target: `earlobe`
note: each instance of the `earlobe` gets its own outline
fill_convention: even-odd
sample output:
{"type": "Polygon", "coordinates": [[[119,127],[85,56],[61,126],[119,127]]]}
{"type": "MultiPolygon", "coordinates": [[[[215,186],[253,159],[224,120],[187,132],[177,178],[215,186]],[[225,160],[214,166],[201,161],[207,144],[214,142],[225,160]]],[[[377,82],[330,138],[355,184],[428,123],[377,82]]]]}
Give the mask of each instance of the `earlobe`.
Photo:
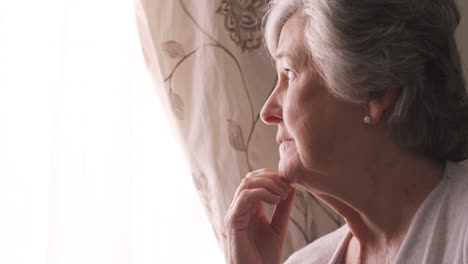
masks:
{"type": "Polygon", "coordinates": [[[374,124],[380,121],[384,113],[394,105],[399,96],[399,90],[395,89],[389,89],[387,93],[380,97],[371,101],[368,103],[369,115],[371,117],[371,121],[370,124],[374,124]]]}

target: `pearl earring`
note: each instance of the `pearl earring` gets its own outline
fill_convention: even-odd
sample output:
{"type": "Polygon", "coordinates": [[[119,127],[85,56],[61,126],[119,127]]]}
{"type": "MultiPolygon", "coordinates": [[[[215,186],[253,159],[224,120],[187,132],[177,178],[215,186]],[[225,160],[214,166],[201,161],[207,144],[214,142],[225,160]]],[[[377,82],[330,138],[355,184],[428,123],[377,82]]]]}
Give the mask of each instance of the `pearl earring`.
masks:
{"type": "Polygon", "coordinates": [[[368,124],[372,123],[371,122],[371,117],[368,115],[366,115],[364,119],[364,122],[368,124]]]}

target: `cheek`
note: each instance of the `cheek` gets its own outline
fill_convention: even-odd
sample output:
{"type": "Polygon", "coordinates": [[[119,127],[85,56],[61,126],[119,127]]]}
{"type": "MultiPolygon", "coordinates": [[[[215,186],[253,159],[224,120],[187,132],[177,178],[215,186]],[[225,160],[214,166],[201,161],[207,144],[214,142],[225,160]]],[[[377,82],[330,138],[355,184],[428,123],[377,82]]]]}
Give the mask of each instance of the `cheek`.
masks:
{"type": "Polygon", "coordinates": [[[327,98],[320,98],[323,100],[315,100],[296,100],[294,105],[291,105],[284,113],[284,119],[286,128],[295,141],[295,150],[302,165],[306,168],[317,168],[322,167],[323,163],[326,163],[332,149],[330,143],[336,133],[336,125],[333,119],[333,113],[328,111],[331,106],[327,105],[327,98]]]}
{"type": "Polygon", "coordinates": [[[288,96],[287,100],[285,102],[283,112],[283,117],[286,127],[293,133],[297,133],[307,128],[306,126],[310,122],[306,122],[311,118],[311,114],[315,111],[309,106],[311,105],[308,101],[303,98],[301,98],[301,94],[292,92],[292,95],[288,96]]]}
{"type": "Polygon", "coordinates": [[[321,118],[321,114],[316,107],[312,107],[312,103],[306,100],[299,98],[292,98],[289,103],[285,105],[283,116],[285,125],[287,129],[290,134],[296,141],[300,148],[309,141],[313,138],[318,129],[317,125],[321,118]]]}
{"type": "Polygon", "coordinates": [[[284,123],[287,130],[289,134],[295,141],[290,143],[295,146],[288,146],[289,154],[293,151],[297,154],[297,158],[300,163],[307,163],[306,161],[311,158],[309,153],[311,149],[315,149],[314,140],[315,142],[318,135],[318,129],[315,129],[313,120],[315,119],[311,114],[310,109],[304,107],[299,104],[295,104],[287,109],[284,113],[284,123]]]}

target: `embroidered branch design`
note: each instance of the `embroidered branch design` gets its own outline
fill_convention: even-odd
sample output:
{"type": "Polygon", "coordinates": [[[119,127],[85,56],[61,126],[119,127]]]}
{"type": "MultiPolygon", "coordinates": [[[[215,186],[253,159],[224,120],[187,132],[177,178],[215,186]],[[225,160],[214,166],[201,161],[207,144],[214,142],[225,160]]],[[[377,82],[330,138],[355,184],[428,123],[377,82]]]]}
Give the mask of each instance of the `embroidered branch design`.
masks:
{"type": "Polygon", "coordinates": [[[221,4],[216,13],[223,15],[225,17],[224,21],[225,27],[230,33],[231,40],[239,46],[243,53],[259,47],[262,42],[262,36],[258,28],[260,15],[265,8],[267,2],[263,0],[222,0],[221,4]]]}
{"type": "MultiPolygon", "coordinates": [[[[230,57],[241,75],[242,87],[246,95],[252,122],[246,139],[243,131],[238,122],[230,118],[225,119],[228,133],[227,139],[231,147],[237,151],[245,153],[246,162],[248,171],[252,171],[252,167],[249,160],[249,148],[254,130],[257,126],[260,116],[260,112],[255,115],[252,101],[246,81],[244,73],[237,59],[234,54],[203,28],[199,24],[186,7],[183,0],[179,0],[182,9],[187,16],[200,32],[209,39],[209,43],[204,43],[198,47],[188,52],[178,41],[171,40],[161,43],[161,50],[169,57],[178,60],[169,74],[164,79],[164,83],[167,83],[167,93],[173,113],[177,119],[184,120],[185,114],[184,99],[174,91],[172,83],[174,74],[181,65],[189,58],[202,49],[210,48],[219,49],[230,57]]],[[[257,48],[261,45],[262,36],[258,28],[260,14],[264,9],[269,0],[222,0],[220,5],[216,13],[224,16],[225,27],[230,33],[230,38],[241,50],[244,53],[257,48]]],[[[200,193],[208,193],[202,198],[210,218],[212,216],[211,201],[211,192],[207,186],[206,178],[200,172],[192,175],[195,185],[200,193]]],[[[304,218],[308,225],[309,217],[307,209],[306,195],[301,192],[297,192],[297,199],[295,205],[304,218]]],[[[310,237],[308,226],[304,229],[298,221],[291,215],[291,221],[297,228],[308,244],[315,239],[315,236],[310,237]]],[[[311,194],[312,198],[323,210],[337,225],[337,227],[341,226],[342,221],[331,213],[311,194]]],[[[217,228],[213,226],[217,239],[219,234],[217,228]]],[[[276,79],[270,93],[271,93],[276,85],[277,79],[276,79]]],[[[222,236],[226,239],[226,235],[221,231],[222,236]]]]}

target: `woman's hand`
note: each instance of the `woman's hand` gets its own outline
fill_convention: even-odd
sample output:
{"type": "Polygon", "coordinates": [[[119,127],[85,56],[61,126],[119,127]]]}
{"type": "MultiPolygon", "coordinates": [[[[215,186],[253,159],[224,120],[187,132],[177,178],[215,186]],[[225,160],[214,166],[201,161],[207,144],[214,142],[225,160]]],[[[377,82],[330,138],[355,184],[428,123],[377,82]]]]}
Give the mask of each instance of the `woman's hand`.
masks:
{"type": "Polygon", "coordinates": [[[236,191],[234,198],[226,215],[224,221],[227,234],[228,248],[228,264],[280,264],[283,247],[286,237],[290,213],[294,198],[296,189],[285,181],[282,177],[272,170],[268,169],[262,169],[250,173],[244,178],[236,191]],[[270,224],[266,216],[263,202],[277,204],[270,224]]]}

